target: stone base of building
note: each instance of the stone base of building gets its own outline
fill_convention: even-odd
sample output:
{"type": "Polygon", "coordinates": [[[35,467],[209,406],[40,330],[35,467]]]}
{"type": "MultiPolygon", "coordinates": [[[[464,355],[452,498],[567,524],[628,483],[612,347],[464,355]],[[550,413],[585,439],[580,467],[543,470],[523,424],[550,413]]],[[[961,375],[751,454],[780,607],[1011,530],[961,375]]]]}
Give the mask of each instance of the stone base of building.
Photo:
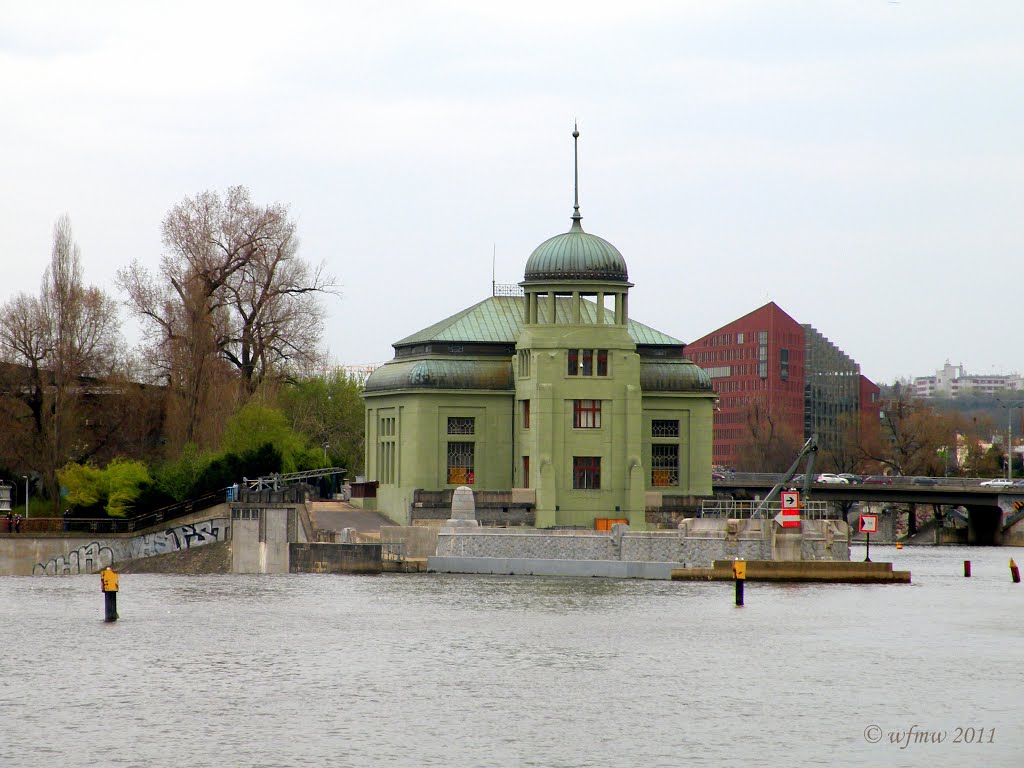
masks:
{"type": "Polygon", "coordinates": [[[584,577],[633,578],[659,580],[669,580],[673,570],[681,567],[680,563],[635,561],[514,558],[471,557],[435,557],[428,558],[427,571],[441,573],[584,577]]]}
{"type": "Polygon", "coordinates": [[[677,530],[633,532],[619,524],[609,532],[583,530],[473,529],[442,528],[438,531],[436,554],[428,560],[428,569],[445,572],[599,576],[623,578],[669,578],[672,568],[701,567],[710,568],[715,560],[816,561],[849,561],[848,528],[841,520],[803,520],[799,529],[783,529],[770,520],[688,519],[677,530]]]}

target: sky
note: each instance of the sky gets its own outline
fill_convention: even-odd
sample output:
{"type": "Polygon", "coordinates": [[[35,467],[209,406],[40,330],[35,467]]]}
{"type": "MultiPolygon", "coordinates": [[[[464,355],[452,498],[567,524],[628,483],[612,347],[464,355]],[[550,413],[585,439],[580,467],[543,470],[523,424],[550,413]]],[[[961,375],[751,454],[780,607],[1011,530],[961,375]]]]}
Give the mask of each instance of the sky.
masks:
{"type": "MultiPolygon", "coordinates": [[[[341,295],[327,297],[326,343],[335,364],[378,364],[393,357],[392,343],[491,295],[491,280],[516,284],[534,247],[569,227],[573,200],[573,123],[579,123],[579,187],[584,229],[615,244],[629,265],[631,317],[688,343],[773,300],[798,322],[811,324],[861,365],[862,374],[881,384],[932,373],[948,361],[976,374],[1024,372],[1017,296],[1024,272],[1021,250],[1024,190],[1024,5],[1017,0],[852,0],[488,3],[471,0],[428,2],[103,2],[0,0],[0,302],[37,290],[50,254],[54,221],[69,214],[88,281],[117,295],[116,272],[134,260],[155,268],[161,256],[160,223],[173,205],[200,192],[244,184],[256,202],[287,204],[301,237],[300,256],[336,276],[341,295]]],[[[128,341],[139,335],[124,311],[128,341]]]]}

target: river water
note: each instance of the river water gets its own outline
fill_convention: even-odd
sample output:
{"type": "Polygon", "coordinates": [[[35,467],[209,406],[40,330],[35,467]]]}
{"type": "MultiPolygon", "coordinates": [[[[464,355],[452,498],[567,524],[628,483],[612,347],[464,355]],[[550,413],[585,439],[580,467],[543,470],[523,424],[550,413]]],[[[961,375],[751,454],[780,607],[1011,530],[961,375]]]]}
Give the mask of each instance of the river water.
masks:
{"type": "Polygon", "coordinates": [[[872,547],[871,557],[913,570],[913,586],[747,585],[745,608],[733,606],[733,584],[443,575],[329,576],[211,576],[121,575],[120,622],[105,624],[98,576],[0,578],[0,767],[48,766],[538,766],[1024,766],[1024,585],[1011,584],[1008,558],[1024,563],[1024,549],[872,547]],[[962,577],[962,560],[973,560],[973,578],[962,577]]]}

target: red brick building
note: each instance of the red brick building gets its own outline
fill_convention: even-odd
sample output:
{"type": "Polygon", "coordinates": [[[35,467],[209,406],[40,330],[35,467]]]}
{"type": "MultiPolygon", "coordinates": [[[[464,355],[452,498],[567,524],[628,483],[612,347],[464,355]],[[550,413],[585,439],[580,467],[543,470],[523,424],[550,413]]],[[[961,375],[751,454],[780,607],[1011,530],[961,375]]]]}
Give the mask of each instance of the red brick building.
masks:
{"type": "Polygon", "coordinates": [[[776,429],[798,443],[816,433],[823,450],[837,444],[847,415],[859,418],[862,429],[877,429],[879,416],[878,387],[860,374],[859,365],[810,325],[801,324],[771,302],[687,345],[686,355],[709,373],[719,397],[714,423],[713,461],[718,465],[735,466],[743,446],[750,442],[749,421],[752,409],[758,409],[774,423],[776,429]]]}

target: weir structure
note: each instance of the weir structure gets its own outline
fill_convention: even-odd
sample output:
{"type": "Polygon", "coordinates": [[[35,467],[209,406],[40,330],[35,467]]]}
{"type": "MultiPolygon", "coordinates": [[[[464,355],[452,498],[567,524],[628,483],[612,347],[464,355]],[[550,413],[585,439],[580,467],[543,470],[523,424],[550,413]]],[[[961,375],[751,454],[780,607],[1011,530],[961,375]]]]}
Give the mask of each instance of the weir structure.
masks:
{"type": "MultiPolygon", "coordinates": [[[[849,561],[848,528],[842,520],[827,518],[824,505],[815,508],[811,519],[803,519],[799,528],[785,530],[773,519],[751,518],[756,506],[715,507],[716,512],[735,515],[743,512],[744,517],[712,516],[686,519],[674,530],[632,531],[624,524],[613,524],[610,531],[571,529],[491,528],[445,525],[438,530],[434,554],[428,557],[427,569],[434,572],[542,575],[603,576],[621,578],[669,579],[676,568],[711,567],[716,560],[821,561],[849,561]]],[[[404,528],[388,529],[388,536],[400,541],[404,528]]],[[[468,488],[459,488],[455,494],[472,493],[468,488]]]]}

